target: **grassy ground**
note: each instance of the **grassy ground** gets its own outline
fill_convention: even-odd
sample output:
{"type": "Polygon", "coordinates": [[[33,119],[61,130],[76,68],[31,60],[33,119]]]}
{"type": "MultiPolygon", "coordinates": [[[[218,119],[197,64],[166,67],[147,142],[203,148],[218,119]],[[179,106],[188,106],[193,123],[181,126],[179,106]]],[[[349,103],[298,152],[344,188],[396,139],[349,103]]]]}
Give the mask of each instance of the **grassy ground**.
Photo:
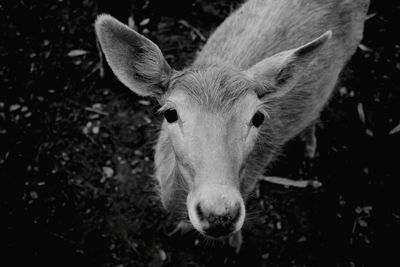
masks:
{"type": "MultiPolygon", "coordinates": [[[[305,161],[302,143],[295,139],[287,145],[285,155],[268,173],[295,178],[319,179],[325,185],[319,190],[290,189],[263,183],[259,186],[260,196],[252,198],[247,205],[253,217],[244,227],[244,247],[237,257],[223,244],[206,242],[193,232],[184,235],[170,234],[174,227],[174,219],[162,209],[153,189],[152,172],[152,149],[160,119],[154,113],[157,103],[134,95],[113,79],[101,80],[99,74],[99,58],[93,30],[96,8],[94,1],[45,0],[35,3],[28,1],[10,1],[0,4],[0,57],[0,162],[2,221],[2,242],[5,247],[2,251],[15,266],[23,262],[41,266],[219,266],[223,265],[280,266],[390,266],[383,263],[395,259],[400,228],[399,159],[400,138],[396,128],[400,120],[400,4],[395,1],[373,1],[362,45],[344,72],[336,94],[323,114],[317,133],[319,145],[316,160],[305,161]]],[[[190,63],[211,32],[237,5],[237,1],[176,1],[163,2],[136,0],[132,8],[138,29],[158,44],[172,66],[179,69],[190,63]]]]}

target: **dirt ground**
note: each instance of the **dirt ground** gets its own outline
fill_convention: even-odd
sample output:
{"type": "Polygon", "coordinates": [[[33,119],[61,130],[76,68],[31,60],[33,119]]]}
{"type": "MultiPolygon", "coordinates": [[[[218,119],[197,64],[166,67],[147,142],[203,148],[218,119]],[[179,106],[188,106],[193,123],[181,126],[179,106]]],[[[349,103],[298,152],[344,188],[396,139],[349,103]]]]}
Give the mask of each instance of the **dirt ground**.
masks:
{"type": "MultiPolygon", "coordinates": [[[[400,1],[372,1],[362,44],[344,72],[334,97],[322,115],[317,132],[318,144],[317,155],[314,160],[305,160],[302,142],[296,139],[286,146],[284,155],[267,173],[297,179],[316,179],[324,183],[321,189],[295,189],[264,183],[259,186],[259,194],[249,200],[250,217],[244,228],[244,245],[238,256],[222,243],[208,242],[193,231],[185,234],[173,233],[176,221],[162,208],[153,189],[152,170],[153,146],[161,119],[155,112],[157,105],[153,100],[137,97],[113,78],[100,79],[100,60],[92,25],[98,10],[94,0],[0,1],[0,150],[2,262],[5,266],[125,266],[399,266],[400,208],[399,178],[400,118],[400,1]]],[[[212,31],[241,1],[182,0],[158,1],[137,0],[131,7],[137,29],[157,43],[173,67],[180,69],[191,62],[212,31]]]]}

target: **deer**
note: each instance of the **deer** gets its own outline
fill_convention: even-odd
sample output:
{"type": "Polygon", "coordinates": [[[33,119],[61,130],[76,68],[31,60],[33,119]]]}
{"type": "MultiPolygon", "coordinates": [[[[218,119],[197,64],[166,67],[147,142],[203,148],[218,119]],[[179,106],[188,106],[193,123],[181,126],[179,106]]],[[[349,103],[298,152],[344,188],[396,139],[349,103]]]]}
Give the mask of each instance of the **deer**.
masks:
{"type": "Polygon", "coordinates": [[[168,211],[184,210],[192,227],[209,239],[228,240],[232,246],[239,249],[242,242],[241,230],[246,218],[246,201],[257,184],[258,179],[278,156],[283,146],[296,136],[304,136],[306,156],[313,158],[316,148],[315,126],[321,112],[329,101],[342,70],[357,49],[362,38],[369,0],[248,0],[224,20],[220,26],[213,32],[191,65],[179,70],[172,69],[164,57],[159,47],[149,39],[107,14],[100,14],[95,21],[95,31],[106,60],[116,77],[127,87],[139,96],[155,98],[160,106],[159,112],[164,116],[155,148],[154,160],[155,176],[162,204],[168,211]]]}

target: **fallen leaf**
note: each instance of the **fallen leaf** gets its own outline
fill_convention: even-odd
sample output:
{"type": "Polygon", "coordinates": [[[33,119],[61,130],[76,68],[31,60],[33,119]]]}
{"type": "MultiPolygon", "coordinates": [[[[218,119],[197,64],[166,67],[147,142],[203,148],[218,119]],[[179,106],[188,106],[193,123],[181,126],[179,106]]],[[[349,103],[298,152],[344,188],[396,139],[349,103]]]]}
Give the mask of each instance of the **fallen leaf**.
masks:
{"type": "Polygon", "coordinates": [[[30,197],[33,199],[37,199],[38,197],[38,195],[36,191],[31,191],[30,193],[30,197]]]}
{"type": "Polygon", "coordinates": [[[362,124],[365,124],[365,115],[363,105],[362,103],[358,103],[357,108],[357,109],[359,116],[360,120],[364,123],[362,124]]]}
{"type": "Polygon", "coordinates": [[[100,127],[96,125],[96,127],[95,125],[92,129],[92,133],[95,134],[99,134],[100,130],[100,127]]]}
{"type": "Polygon", "coordinates": [[[392,129],[389,133],[389,135],[392,135],[400,131],[400,123],[392,129]]]}
{"type": "Polygon", "coordinates": [[[300,237],[297,241],[299,243],[307,241],[307,238],[304,236],[300,237]]]}
{"type": "Polygon", "coordinates": [[[373,137],[374,135],[373,131],[370,129],[366,129],[366,134],[369,136],[373,137]]]}
{"type": "Polygon", "coordinates": [[[150,21],[150,19],[148,18],[146,18],[142,20],[139,24],[140,26],[144,26],[148,24],[150,21]]]}
{"type": "Polygon", "coordinates": [[[364,212],[368,214],[369,215],[373,208],[372,206],[366,206],[364,207],[363,208],[364,212]]]}
{"type": "Polygon", "coordinates": [[[369,52],[374,51],[372,49],[362,44],[358,44],[360,45],[358,46],[362,51],[369,52]]]}
{"type": "Polygon", "coordinates": [[[360,218],[359,220],[358,218],[358,224],[362,227],[367,227],[368,225],[364,220],[360,218]]]}
{"type": "Polygon", "coordinates": [[[270,254],[268,253],[266,253],[261,256],[263,260],[265,260],[269,258],[270,254]]]}
{"type": "Polygon", "coordinates": [[[340,95],[342,96],[346,95],[348,91],[346,87],[342,86],[339,90],[340,95]]]}
{"type": "Polygon", "coordinates": [[[164,250],[160,249],[159,252],[161,261],[165,261],[167,258],[167,256],[164,250]]]}
{"type": "Polygon", "coordinates": [[[15,105],[11,105],[9,109],[11,112],[17,110],[21,107],[19,104],[13,104],[15,105]]]}
{"type": "Polygon", "coordinates": [[[85,126],[82,131],[83,131],[84,134],[88,134],[89,133],[91,128],[92,128],[92,124],[93,124],[90,120],[85,126]]]}
{"type": "Polygon", "coordinates": [[[74,49],[76,50],[72,50],[66,55],[69,57],[75,57],[84,55],[88,53],[88,51],[80,49],[74,49]]]}
{"type": "Polygon", "coordinates": [[[110,167],[105,166],[103,167],[102,168],[103,172],[107,178],[111,178],[114,174],[114,170],[110,167]]]}
{"type": "Polygon", "coordinates": [[[136,30],[137,30],[133,16],[131,16],[133,15],[129,16],[128,21],[128,26],[133,29],[136,30]]]}
{"type": "Polygon", "coordinates": [[[139,100],[138,102],[143,105],[147,105],[146,106],[150,105],[150,101],[146,100],[139,100]]]}
{"type": "Polygon", "coordinates": [[[355,210],[356,213],[359,214],[362,212],[362,208],[358,206],[357,206],[355,210]]]}

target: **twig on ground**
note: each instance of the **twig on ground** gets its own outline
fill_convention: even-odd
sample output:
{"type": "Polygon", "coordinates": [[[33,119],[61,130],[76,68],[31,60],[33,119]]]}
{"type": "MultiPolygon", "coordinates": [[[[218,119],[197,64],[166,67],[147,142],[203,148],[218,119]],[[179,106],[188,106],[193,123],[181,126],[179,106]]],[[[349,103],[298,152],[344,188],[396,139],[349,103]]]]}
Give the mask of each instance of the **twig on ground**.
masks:
{"type": "Polygon", "coordinates": [[[396,126],[391,130],[390,129],[389,135],[392,135],[400,131],[400,123],[396,126]]]}
{"type": "Polygon", "coordinates": [[[100,72],[100,75],[102,71],[103,73],[103,68],[100,62],[96,62],[98,63],[93,64],[93,66],[90,72],[82,78],[82,82],[84,82],[95,73],[98,71],[100,72]]]}
{"type": "Polygon", "coordinates": [[[92,143],[101,148],[100,144],[93,139],[90,135],[86,134],[84,134],[92,143]]]}
{"type": "Polygon", "coordinates": [[[322,183],[318,181],[314,180],[293,180],[286,178],[277,177],[269,176],[261,176],[260,175],[259,180],[281,185],[286,186],[291,186],[300,188],[304,188],[310,186],[314,188],[318,188],[322,186],[322,183]]]}
{"type": "Polygon", "coordinates": [[[184,20],[180,20],[177,22],[184,26],[188,28],[194,32],[202,41],[206,41],[206,39],[202,33],[197,29],[184,20]]]}
{"type": "Polygon", "coordinates": [[[360,43],[358,47],[359,48],[363,51],[366,52],[373,52],[374,50],[361,43],[360,43]]]}
{"type": "Polygon", "coordinates": [[[376,13],[372,13],[368,15],[367,15],[365,19],[365,21],[366,21],[376,16],[376,13]]]}
{"type": "Polygon", "coordinates": [[[96,45],[98,52],[100,66],[99,64],[99,74],[101,79],[103,79],[105,75],[105,68],[104,64],[107,64],[104,62],[102,50],[100,44],[100,43],[96,37],[96,45]]]}
{"type": "Polygon", "coordinates": [[[85,107],[85,110],[88,111],[96,113],[101,115],[108,116],[109,114],[107,112],[101,111],[100,110],[89,107],[85,107]]]}
{"type": "Polygon", "coordinates": [[[169,236],[171,236],[178,232],[183,230],[187,227],[185,222],[181,221],[180,221],[172,231],[167,234],[169,236]]]}

